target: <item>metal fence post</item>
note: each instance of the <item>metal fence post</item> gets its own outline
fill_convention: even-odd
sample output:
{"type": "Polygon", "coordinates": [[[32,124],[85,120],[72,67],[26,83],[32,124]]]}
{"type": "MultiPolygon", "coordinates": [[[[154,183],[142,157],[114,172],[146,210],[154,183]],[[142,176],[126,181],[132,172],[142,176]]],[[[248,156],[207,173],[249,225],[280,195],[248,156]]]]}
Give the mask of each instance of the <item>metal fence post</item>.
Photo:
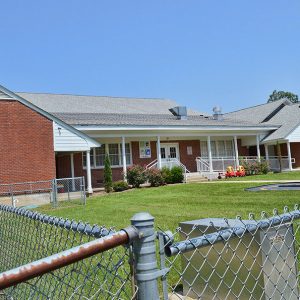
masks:
{"type": "Polygon", "coordinates": [[[159,299],[159,295],[157,279],[161,276],[161,271],[157,269],[156,247],[155,243],[156,237],[156,233],[154,229],[154,217],[149,214],[150,213],[138,213],[133,216],[131,220],[131,224],[138,230],[139,234],[139,239],[133,241],[133,251],[134,257],[135,275],[136,283],[138,288],[137,297],[138,300],[155,300],[159,299]]]}
{"type": "Polygon", "coordinates": [[[53,179],[52,184],[52,203],[53,207],[57,207],[57,184],[56,179],[53,179]]]}

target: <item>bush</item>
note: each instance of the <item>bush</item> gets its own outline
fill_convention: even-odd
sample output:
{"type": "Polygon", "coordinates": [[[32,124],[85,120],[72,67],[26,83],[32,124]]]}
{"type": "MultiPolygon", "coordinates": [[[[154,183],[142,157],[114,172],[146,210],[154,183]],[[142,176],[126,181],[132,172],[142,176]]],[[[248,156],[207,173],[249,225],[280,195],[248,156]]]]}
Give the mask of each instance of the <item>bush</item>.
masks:
{"type": "Polygon", "coordinates": [[[265,160],[257,161],[259,160],[253,161],[248,161],[242,160],[240,164],[244,166],[246,175],[254,175],[267,174],[270,170],[268,162],[265,160]]]}
{"type": "Polygon", "coordinates": [[[136,165],[131,166],[133,167],[127,168],[127,178],[128,184],[129,184],[136,188],[139,188],[141,184],[145,183],[147,179],[146,172],[146,171],[142,166],[136,165]]]}
{"type": "Polygon", "coordinates": [[[109,157],[106,153],[104,165],[104,187],[106,192],[109,193],[112,191],[112,173],[110,161],[109,157]]]}
{"type": "Polygon", "coordinates": [[[156,168],[152,168],[147,170],[147,178],[152,187],[155,187],[160,186],[165,184],[164,179],[160,170],[156,168]]]}
{"type": "Polygon", "coordinates": [[[161,170],[161,172],[163,180],[166,184],[170,184],[173,183],[172,175],[171,170],[167,167],[163,167],[161,170]]]}
{"type": "Polygon", "coordinates": [[[127,182],[120,180],[121,181],[117,181],[112,184],[113,189],[115,192],[119,192],[127,190],[129,187],[127,182]]]}
{"type": "Polygon", "coordinates": [[[182,183],[184,179],[183,169],[182,168],[178,166],[175,166],[171,169],[172,183],[182,183]]]}
{"type": "Polygon", "coordinates": [[[178,183],[182,183],[184,179],[183,171],[181,167],[177,166],[175,166],[171,169],[167,168],[168,167],[163,167],[161,171],[162,176],[165,183],[169,184],[178,183]]]}

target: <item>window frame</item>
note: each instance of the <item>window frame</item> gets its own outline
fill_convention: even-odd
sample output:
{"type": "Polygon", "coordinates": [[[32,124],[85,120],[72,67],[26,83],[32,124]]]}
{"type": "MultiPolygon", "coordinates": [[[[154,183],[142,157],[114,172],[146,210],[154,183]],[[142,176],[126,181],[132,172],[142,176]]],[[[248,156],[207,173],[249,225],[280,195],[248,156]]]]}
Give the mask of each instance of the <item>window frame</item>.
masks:
{"type": "MultiPolygon", "coordinates": [[[[111,165],[111,168],[119,168],[123,167],[122,158],[122,143],[103,143],[103,144],[105,148],[105,153],[108,153],[110,144],[117,144],[118,146],[118,152],[119,164],[117,165],[111,165]]],[[[98,148],[94,148],[90,150],[90,155],[94,157],[93,162],[94,162],[93,166],[91,163],[91,169],[104,169],[104,165],[102,166],[97,166],[96,163],[96,149],[98,148]]],[[[127,158],[129,154],[130,161],[128,162],[126,159],[126,166],[128,167],[132,166],[133,162],[132,153],[132,146],[131,142],[127,142],[129,143],[124,143],[129,145],[129,153],[127,153],[127,158]]],[[[86,152],[82,152],[82,166],[83,170],[86,170],[87,168],[85,164],[84,166],[84,161],[86,161],[87,160],[83,158],[86,154],[86,152]]]]}

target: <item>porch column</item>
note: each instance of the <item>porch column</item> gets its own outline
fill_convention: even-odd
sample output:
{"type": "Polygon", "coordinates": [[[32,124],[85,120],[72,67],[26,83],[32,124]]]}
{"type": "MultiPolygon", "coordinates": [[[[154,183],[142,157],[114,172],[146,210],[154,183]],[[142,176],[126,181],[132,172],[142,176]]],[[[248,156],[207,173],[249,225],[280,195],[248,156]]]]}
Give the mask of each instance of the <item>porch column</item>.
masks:
{"type": "MultiPolygon", "coordinates": [[[[75,177],[74,173],[75,175],[74,168],[74,153],[71,153],[70,155],[70,159],[71,173],[71,177],[74,178],[75,177]]],[[[73,178],[72,180],[72,191],[75,191],[75,182],[73,178]]]]}
{"type": "Polygon", "coordinates": [[[234,145],[235,151],[236,165],[236,169],[239,165],[239,158],[238,147],[237,140],[237,136],[234,136],[234,145]]]}
{"type": "Polygon", "coordinates": [[[90,150],[87,150],[86,153],[86,161],[87,169],[86,167],[87,175],[87,190],[88,194],[92,194],[93,192],[91,182],[91,174],[90,157],[90,150]]]}
{"type": "Polygon", "coordinates": [[[128,181],[126,180],[127,170],[126,154],[125,142],[125,138],[126,137],[122,136],[122,155],[123,167],[123,171],[124,181],[128,181]]]}
{"type": "Polygon", "coordinates": [[[257,153],[257,157],[258,161],[261,161],[260,148],[259,146],[260,142],[260,136],[258,135],[256,135],[256,143],[257,153]]]}
{"type": "Polygon", "coordinates": [[[288,158],[289,170],[292,170],[292,165],[291,154],[290,143],[291,142],[287,141],[287,146],[288,158]]]}
{"type": "Polygon", "coordinates": [[[211,141],[210,136],[207,136],[207,147],[208,151],[209,163],[209,172],[212,173],[213,171],[212,157],[211,146],[211,141]]]}
{"type": "Polygon", "coordinates": [[[268,145],[266,144],[264,145],[265,151],[265,156],[267,161],[269,161],[269,156],[268,145]]]}
{"type": "Polygon", "coordinates": [[[158,169],[161,169],[162,168],[161,159],[161,151],[160,140],[160,136],[157,136],[157,155],[158,169]]]}

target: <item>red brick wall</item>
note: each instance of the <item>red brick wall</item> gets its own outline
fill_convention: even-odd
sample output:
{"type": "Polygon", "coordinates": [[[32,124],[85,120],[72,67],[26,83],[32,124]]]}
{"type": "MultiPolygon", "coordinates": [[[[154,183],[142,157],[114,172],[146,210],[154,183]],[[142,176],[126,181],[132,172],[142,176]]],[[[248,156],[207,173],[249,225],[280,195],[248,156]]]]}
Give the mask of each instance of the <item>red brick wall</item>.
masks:
{"type": "Polygon", "coordinates": [[[55,158],[53,142],[53,128],[52,121],[34,111],[20,103],[16,101],[6,101],[0,100],[0,183],[6,183],[32,181],[49,180],[55,178],[55,158]]]}

